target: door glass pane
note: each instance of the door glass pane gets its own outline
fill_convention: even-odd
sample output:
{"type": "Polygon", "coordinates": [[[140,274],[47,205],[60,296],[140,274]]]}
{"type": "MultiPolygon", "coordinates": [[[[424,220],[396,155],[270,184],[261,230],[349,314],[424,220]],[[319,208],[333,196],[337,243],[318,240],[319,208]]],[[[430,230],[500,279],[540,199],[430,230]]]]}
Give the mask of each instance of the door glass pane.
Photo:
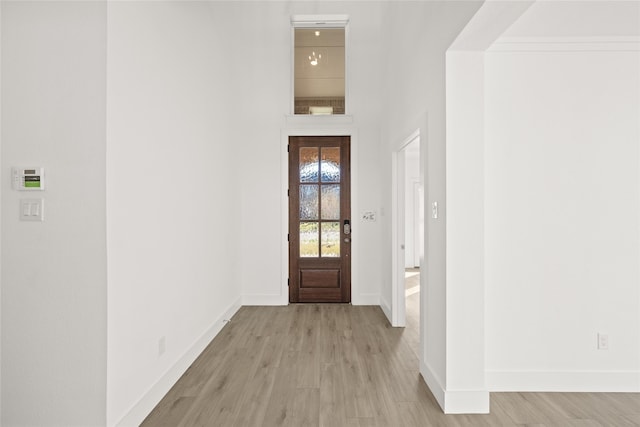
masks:
{"type": "Polygon", "coordinates": [[[318,199],[318,185],[300,185],[300,199],[299,216],[300,220],[314,220],[318,219],[318,210],[319,206],[318,199]]]}
{"type": "Polygon", "coordinates": [[[317,182],[319,175],[319,163],[318,148],[314,147],[306,147],[304,148],[300,148],[299,159],[300,182],[317,182]]]}
{"type": "Polygon", "coordinates": [[[326,220],[340,220],[340,185],[322,185],[321,194],[321,219],[326,220]]]}
{"type": "Polygon", "coordinates": [[[322,182],[340,182],[340,147],[323,147],[321,150],[321,178],[322,182]]]}
{"type": "Polygon", "coordinates": [[[340,257],[340,222],[322,222],[321,227],[322,234],[321,241],[321,257],[340,257]]]}
{"type": "Polygon", "coordinates": [[[300,222],[300,257],[319,257],[319,224],[316,222],[300,222]]]}

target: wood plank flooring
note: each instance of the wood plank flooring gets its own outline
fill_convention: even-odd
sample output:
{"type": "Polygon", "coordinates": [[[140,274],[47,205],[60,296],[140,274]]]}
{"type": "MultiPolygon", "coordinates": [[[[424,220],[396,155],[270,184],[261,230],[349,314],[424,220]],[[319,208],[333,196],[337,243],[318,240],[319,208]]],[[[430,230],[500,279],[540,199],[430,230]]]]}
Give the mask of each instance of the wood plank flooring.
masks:
{"type": "Polygon", "coordinates": [[[419,374],[414,331],[390,327],[379,307],[330,304],[306,304],[281,307],[243,307],[238,312],[144,421],[142,426],[328,426],[332,427],[375,426],[640,426],[640,394],[550,393],[495,393],[491,395],[491,415],[444,415],[419,374]]]}

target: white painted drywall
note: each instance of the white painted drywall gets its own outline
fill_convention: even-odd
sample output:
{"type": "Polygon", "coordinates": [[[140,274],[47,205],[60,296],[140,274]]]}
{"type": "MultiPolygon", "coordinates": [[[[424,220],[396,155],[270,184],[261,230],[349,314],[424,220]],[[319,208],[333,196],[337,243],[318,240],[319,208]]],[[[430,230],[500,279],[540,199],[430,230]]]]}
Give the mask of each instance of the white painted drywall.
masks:
{"type": "MultiPolygon", "coordinates": [[[[476,2],[321,3],[257,2],[110,2],[107,34],[105,3],[2,2],[2,281],[2,417],[4,424],[57,422],[68,426],[136,421],[169,386],[182,367],[240,301],[281,301],[281,255],[276,249],[283,239],[281,203],[281,134],[290,105],[289,19],[292,14],[349,14],[352,19],[349,68],[354,132],[358,133],[357,167],[358,207],[379,213],[376,223],[353,222],[362,249],[356,269],[363,286],[353,302],[390,301],[390,154],[408,135],[420,128],[426,172],[425,211],[438,200],[441,218],[427,221],[422,330],[421,371],[441,403],[448,381],[445,330],[445,50],[480,5],[476,2]],[[47,220],[38,231],[16,221],[17,196],[6,180],[10,165],[35,161],[48,169],[47,220]],[[45,261],[35,268],[28,262],[34,251],[45,261]],[[158,357],[158,340],[166,338],[166,353],[158,357]],[[109,273],[107,358],[107,267],[109,273]]],[[[622,231],[637,230],[637,151],[616,140],[614,152],[604,151],[599,176],[579,181],[577,206],[585,206],[585,181],[606,197],[634,194],[620,203],[629,209],[579,222],[576,240],[538,228],[516,227],[517,214],[504,219],[515,231],[557,238],[570,249],[583,248],[585,229],[606,245],[578,253],[603,262],[605,279],[616,289],[603,291],[599,275],[568,287],[544,285],[536,295],[513,271],[504,278],[495,276],[505,231],[488,239],[487,278],[499,278],[488,290],[489,324],[487,362],[494,380],[511,368],[527,377],[533,364],[563,367],[568,356],[581,351],[584,337],[604,324],[613,346],[608,353],[579,353],[585,373],[623,371],[604,380],[621,384],[638,369],[637,327],[638,293],[628,285],[637,279],[638,246],[622,231]],[[549,322],[532,309],[506,332],[516,335],[515,346],[500,328],[514,301],[550,301],[559,298],[549,322]],[[560,356],[537,349],[528,360],[520,352],[524,337],[532,327],[534,337],[548,337],[560,356]],[[579,304],[565,305],[574,291],[581,291],[579,304]],[[565,345],[563,330],[577,335],[565,345]],[[510,294],[514,282],[520,291],[510,294]]],[[[565,141],[548,131],[575,129],[588,122],[586,162],[598,165],[602,158],[590,133],[639,137],[626,120],[619,129],[610,107],[638,113],[637,100],[631,92],[616,96],[622,87],[637,89],[637,63],[616,56],[611,65],[631,65],[618,73],[600,65],[585,74],[587,78],[617,81],[600,94],[608,122],[597,122],[604,109],[580,104],[575,115],[549,117],[550,128],[535,119],[548,114],[542,94],[565,106],[580,90],[563,91],[572,71],[583,73],[585,64],[561,63],[564,77],[556,82],[547,60],[520,73],[513,53],[489,82],[499,89],[491,107],[497,138],[489,158],[497,163],[485,203],[511,210],[525,218],[530,214],[503,196],[499,173],[514,166],[500,157],[515,136],[529,143],[519,155],[532,151],[539,158],[558,147],[532,142],[531,135],[561,144],[565,141]],[[536,116],[515,117],[504,130],[504,115],[512,112],[501,100],[536,116]],[[553,83],[547,91],[527,92],[529,84],[544,78],[553,83]],[[517,94],[539,100],[530,106],[517,94]],[[512,80],[522,92],[509,93],[512,80]]],[[[536,178],[514,175],[525,187],[540,192],[536,178]]],[[[559,161],[548,179],[555,184],[565,176],[559,161]]],[[[545,252],[532,260],[536,265],[549,259],[545,252]]],[[[585,266],[571,253],[569,266],[585,266]]],[[[563,224],[573,225],[564,205],[563,224]]],[[[573,159],[566,148],[559,151],[565,160],[573,159]]]]}
{"type": "Polygon", "coordinates": [[[106,285],[105,177],[106,7],[104,2],[6,2],[1,3],[2,55],[2,168],[2,309],[2,394],[1,423],[6,426],[25,425],[51,425],[82,426],[105,425],[106,362],[106,285]],[[11,166],[44,166],[46,177],[46,191],[34,193],[12,191],[10,182],[11,166]],[[18,199],[31,197],[45,198],[44,223],[18,222],[18,199]]]}
{"type": "Polygon", "coordinates": [[[494,390],[613,391],[640,391],[639,221],[640,51],[600,51],[589,47],[590,39],[584,44],[571,44],[587,51],[552,52],[555,43],[537,45],[536,52],[491,52],[486,55],[486,195],[485,201],[486,235],[486,327],[488,386],[494,390]],[[609,334],[609,350],[597,350],[597,333],[609,334]]]}
{"type": "MultiPolygon", "coordinates": [[[[241,108],[246,99],[237,99],[236,89],[240,86],[228,61],[236,56],[228,36],[237,32],[236,24],[225,15],[227,4],[199,2],[115,2],[108,5],[107,175],[108,297],[108,373],[107,424],[136,424],[148,413],[207,342],[222,326],[225,313],[232,313],[240,301],[239,268],[249,268],[239,258],[238,243],[243,227],[238,180],[244,156],[253,156],[238,143],[242,128],[233,128],[230,118],[242,114],[241,108]],[[167,350],[160,356],[159,342],[164,337],[167,350]]],[[[245,254],[245,258],[253,259],[253,254],[245,254]]]]}
{"type": "MultiPolygon", "coordinates": [[[[237,36],[234,40],[234,76],[238,109],[231,119],[235,129],[234,142],[240,148],[238,162],[240,221],[239,249],[242,256],[240,279],[244,304],[282,304],[288,301],[282,278],[283,253],[273,250],[286,240],[287,229],[281,227],[282,219],[288,215],[279,202],[286,188],[281,180],[282,134],[298,129],[308,133],[315,125],[286,118],[291,112],[291,16],[309,14],[347,14],[350,19],[348,34],[348,111],[353,121],[340,124],[342,130],[346,127],[357,135],[358,147],[352,154],[352,181],[359,183],[352,197],[361,210],[378,212],[377,222],[364,222],[359,219],[360,212],[352,210],[354,248],[359,248],[352,269],[359,282],[353,287],[352,302],[356,304],[378,304],[380,292],[384,277],[381,273],[381,230],[385,223],[385,213],[380,210],[380,147],[381,64],[384,59],[379,53],[381,16],[379,3],[331,2],[247,2],[240,2],[229,9],[228,18],[237,23],[237,36]]],[[[315,128],[326,129],[325,121],[321,121],[315,128]]]]}
{"type": "MultiPolygon", "coordinates": [[[[427,162],[422,165],[425,183],[425,261],[423,266],[425,274],[421,275],[422,316],[421,321],[421,372],[440,403],[444,405],[444,392],[446,384],[445,293],[446,289],[445,260],[446,241],[445,231],[446,215],[445,180],[445,52],[461,30],[482,4],[475,2],[399,2],[386,4],[384,31],[387,49],[385,76],[386,87],[384,140],[387,145],[382,151],[389,161],[381,163],[381,175],[390,176],[391,153],[416,129],[420,129],[422,156],[427,162]],[[431,219],[431,202],[438,202],[440,214],[438,219],[431,219]]],[[[381,302],[391,301],[391,273],[385,262],[384,272],[386,278],[381,293],[381,302]]],[[[391,229],[389,224],[383,230],[383,259],[391,259],[391,229]]],[[[391,195],[390,185],[385,181],[382,191],[386,209],[390,211],[391,195]]]]}
{"type": "Polygon", "coordinates": [[[484,270],[484,130],[484,52],[462,52],[448,51],[446,64],[447,68],[447,117],[446,170],[447,218],[446,273],[447,277],[446,302],[447,397],[445,401],[445,412],[489,412],[489,395],[485,385],[484,270]]]}

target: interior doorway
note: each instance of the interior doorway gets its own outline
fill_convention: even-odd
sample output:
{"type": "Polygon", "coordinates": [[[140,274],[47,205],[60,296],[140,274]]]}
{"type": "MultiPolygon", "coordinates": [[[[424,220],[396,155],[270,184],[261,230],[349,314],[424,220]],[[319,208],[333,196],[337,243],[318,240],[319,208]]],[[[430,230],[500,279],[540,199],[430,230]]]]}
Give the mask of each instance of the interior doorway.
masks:
{"type": "Polygon", "coordinates": [[[402,143],[399,149],[393,153],[393,191],[392,214],[393,230],[392,269],[393,273],[392,288],[392,326],[403,327],[407,325],[407,298],[411,298],[410,302],[412,310],[411,314],[414,321],[417,315],[419,325],[420,277],[420,269],[424,256],[424,207],[422,161],[419,130],[402,143]]]}

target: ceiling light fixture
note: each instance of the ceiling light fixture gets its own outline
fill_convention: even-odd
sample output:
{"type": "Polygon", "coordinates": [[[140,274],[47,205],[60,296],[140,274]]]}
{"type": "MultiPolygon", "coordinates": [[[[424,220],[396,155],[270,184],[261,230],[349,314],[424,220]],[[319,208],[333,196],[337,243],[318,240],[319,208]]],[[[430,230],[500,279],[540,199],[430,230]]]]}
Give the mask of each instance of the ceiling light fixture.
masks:
{"type": "Polygon", "coordinates": [[[311,54],[309,57],[310,64],[313,66],[316,66],[321,58],[321,54],[317,54],[317,56],[315,52],[312,52],[312,56],[311,54]]]}
{"type": "Polygon", "coordinates": [[[315,31],[315,35],[316,37],[320,36],[320,31],[315,31]]]}

